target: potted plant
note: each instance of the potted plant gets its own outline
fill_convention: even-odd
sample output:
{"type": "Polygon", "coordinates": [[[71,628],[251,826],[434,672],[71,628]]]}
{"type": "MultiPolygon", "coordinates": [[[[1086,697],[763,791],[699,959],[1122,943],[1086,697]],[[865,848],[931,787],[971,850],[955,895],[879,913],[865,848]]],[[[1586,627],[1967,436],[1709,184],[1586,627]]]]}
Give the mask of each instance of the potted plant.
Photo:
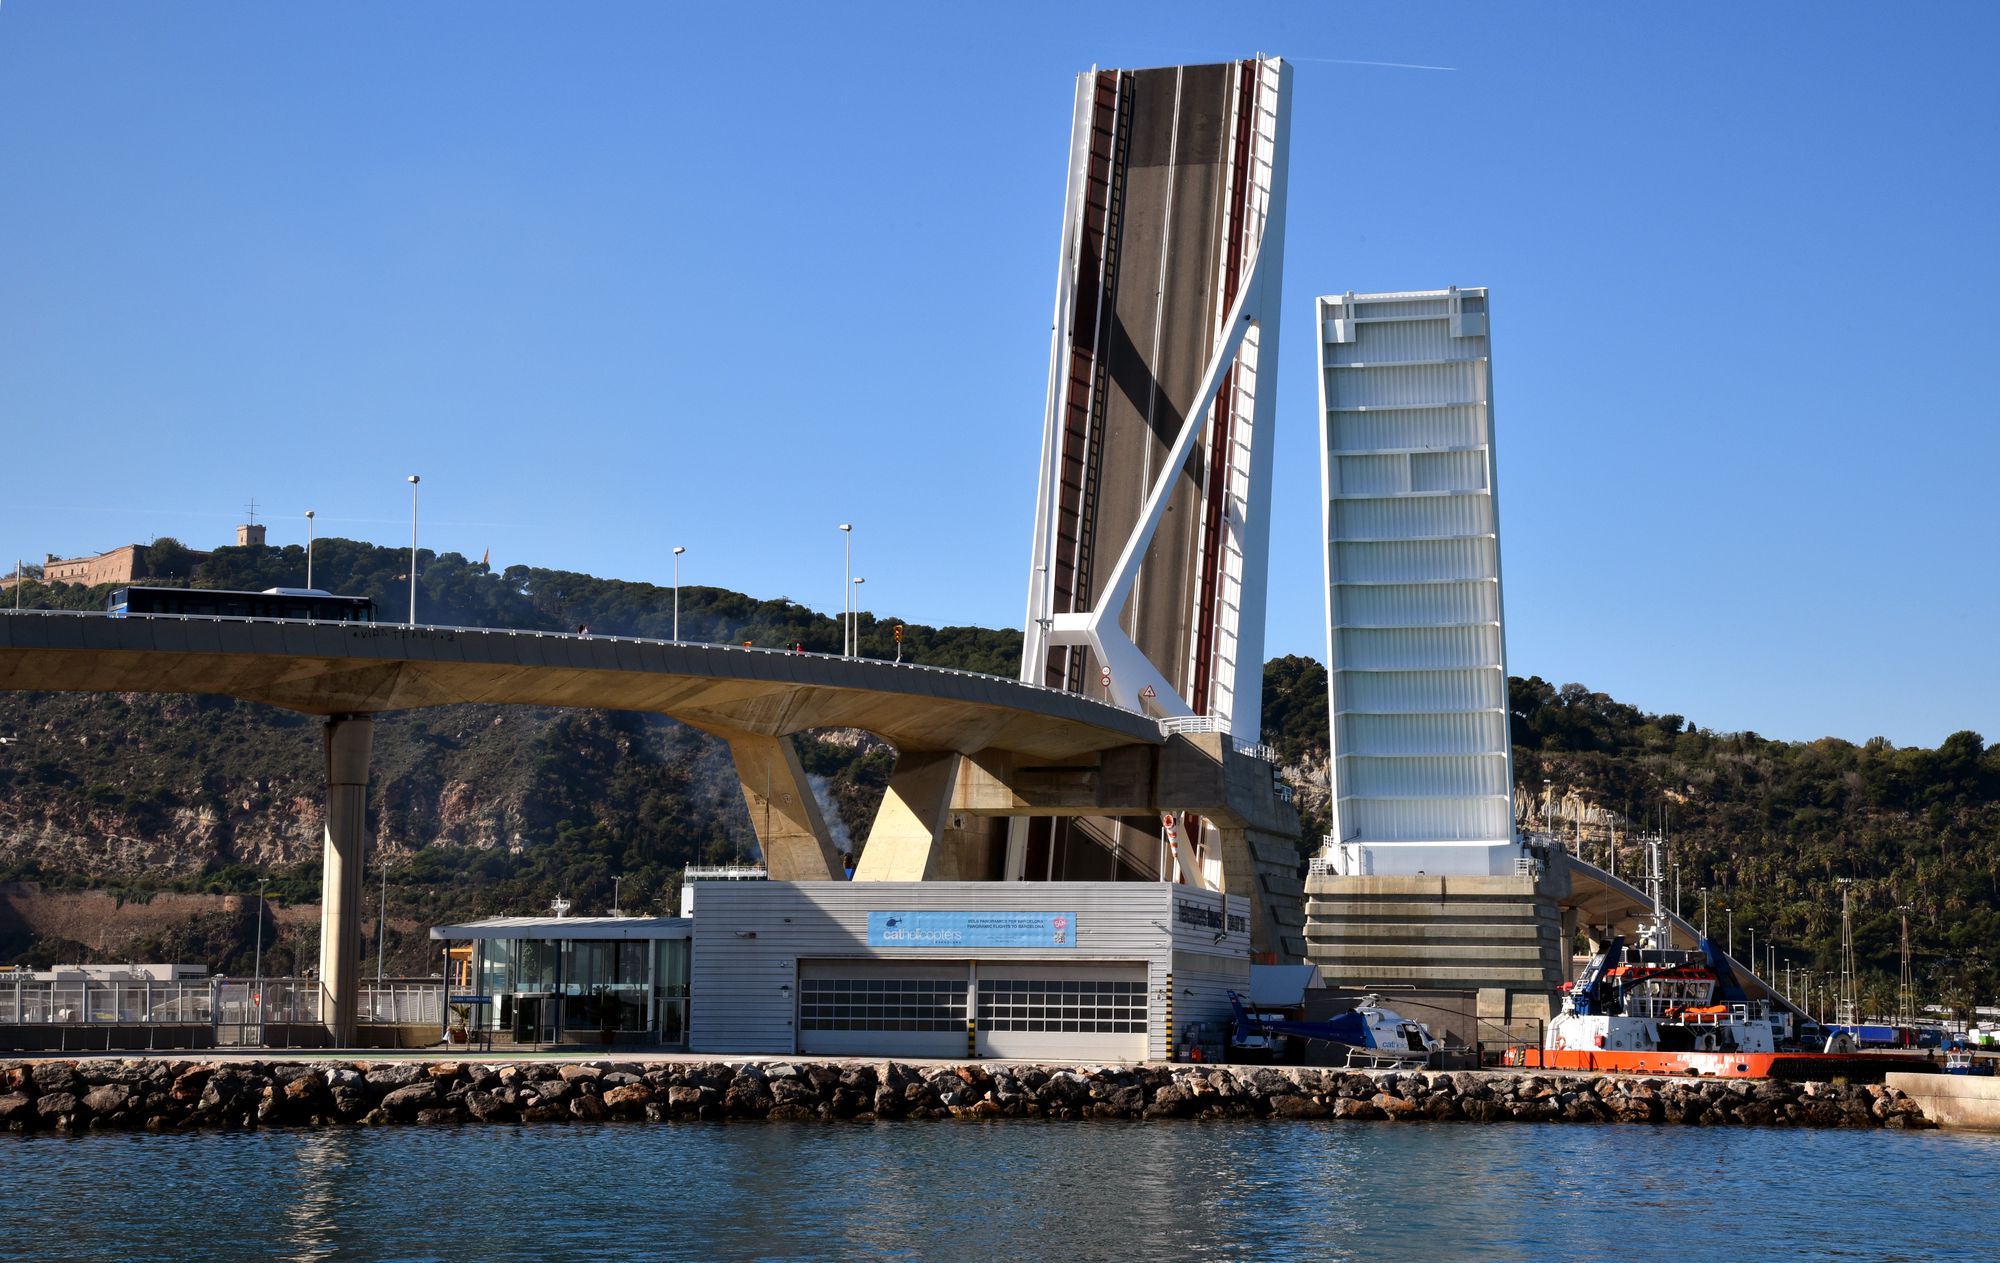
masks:
{"type": "Polygon", "coordinates": [[[470,1006],[461,1004],[454,1004],[449,1007],[450,1020],[447,1029],[447,1038],[450,1043],[461,1044],[468,1042],[469,1038],[470,1006]]]}

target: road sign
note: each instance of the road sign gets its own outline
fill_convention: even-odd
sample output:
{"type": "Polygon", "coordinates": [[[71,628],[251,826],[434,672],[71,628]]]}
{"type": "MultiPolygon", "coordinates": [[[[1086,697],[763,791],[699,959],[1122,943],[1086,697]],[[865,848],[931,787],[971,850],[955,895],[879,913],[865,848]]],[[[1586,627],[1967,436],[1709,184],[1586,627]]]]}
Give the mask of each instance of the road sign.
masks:
{"type": "Polygon", "coordinates": [[[1101,668],[1101,682],[1102,686],[1108,688],[1111,681],[1111,673],[1108,665],[1101,668]]]}
{"type": "Polygon", "coordinates": [[[1156,698],[1157,694],[1154,686],[1147,684],[1140,691],[1139,696],[1143,699],[1148,700],[1152,700],[1156,698]]]}

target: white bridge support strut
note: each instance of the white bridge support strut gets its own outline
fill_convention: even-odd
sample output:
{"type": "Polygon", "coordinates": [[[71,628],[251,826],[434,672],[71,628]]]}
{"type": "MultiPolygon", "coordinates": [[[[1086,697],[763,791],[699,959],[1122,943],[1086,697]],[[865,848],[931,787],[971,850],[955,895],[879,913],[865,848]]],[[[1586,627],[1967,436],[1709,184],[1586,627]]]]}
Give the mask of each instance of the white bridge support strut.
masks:
{"type": "Polygon", "coordinates": [[[1126,542],[1100,597],[1088,612],[1051,615],[1043,646],[1086,645],[1110,671],[1109,700],[1125,709],[1141,711],[1143,690],[1152,688],[1151,704],[1165,714],[1188,715],[1192,709],[1160,669],[1148,659],[1119,624],[1142,562],[1164,515],[1169,495],[1207,422],[1224,377],[1251,327],[1256,323],[1261,277],[1257,268],[1261,252],[1251,258],[1241,290],[1228,317],[1223,337],[1210,359],[1193,405],[1155,480],[1139,520],[1126,542]]]}

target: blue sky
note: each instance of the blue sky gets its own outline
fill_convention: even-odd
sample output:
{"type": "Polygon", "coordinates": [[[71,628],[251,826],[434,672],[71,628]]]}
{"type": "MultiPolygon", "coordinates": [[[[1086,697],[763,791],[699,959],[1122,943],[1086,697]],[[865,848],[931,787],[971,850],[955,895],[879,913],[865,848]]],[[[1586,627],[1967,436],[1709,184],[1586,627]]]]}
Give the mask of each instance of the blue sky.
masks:
{"type": "Polygon", "coordinates": [[[424,545],[663,583],[682,543],[685,580],[838,607],[842,522],[852,520],[869,609],[918,622],[1020,624],[1074,73],[1274,52],[1297,60],[1268,651],[1323,655],[1311,297],[1340,290],[1491,286],[1510,666],[1729,730],[1932,745],[1959,727],[2000,738],[1993,310],[2000,305],[1993,6],[1348,4],[873,6],[83,4],[6,0],[0,17],[0,554],[75,554],[168,533],[201,547],[223,541],[253,495],[276,543],[302,541],[308,507],[326,532],[390,542],[407,537],[407,473],[423,474],[424,545]]]}

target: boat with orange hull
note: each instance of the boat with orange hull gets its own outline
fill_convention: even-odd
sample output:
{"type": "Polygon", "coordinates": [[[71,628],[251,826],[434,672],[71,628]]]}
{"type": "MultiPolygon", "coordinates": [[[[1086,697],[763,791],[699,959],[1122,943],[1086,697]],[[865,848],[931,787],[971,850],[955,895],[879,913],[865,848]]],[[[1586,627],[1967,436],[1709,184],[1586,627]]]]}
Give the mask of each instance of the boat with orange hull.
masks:
{"type": "Polygon", "coordinates": [[[1705,937],[1696,952],[1672,947],[1655,888],[1655,919],[1642,930],[1640,945],[1628,946],[1622,937],[1612,937],[1594,954],[1566,993],[1562,1010],[1546,1027],[1542,1048],[1511,1049],[1503,1061],[1513,1066],[1556,1070],[1740,1078],[1879,1080],[1886,1071],[1936,1069],[1922,1054],[1856,1051],[1850,1038],[1837,1034],[1816,1050],[1794,1033],[1788,1015],[1774,1014],[1769,1002],[1746,995],[1729,960],[1705,937]]]}
{"type": "Polygon", "coordinates": [[[1636,1075],[1661,1075],[1827,1081],[1839,1076],[1851,1082],[1878,1081],[1887,1071],[1934,1070],[1936,1066],[1922,1055],[1861,1053],[1848,1054],[1801,1051],[1742,1052],[1662,1051],[1527,1048],[1513,1050],[1503,1059],[1507,1065],[1527,1068],[1636,1075]]]}
{"type": "Polygon", "coordinates": [[[1886,1071],[1936,1069],[1922,1054],[1858,1052],[1850,1036],[1836,1035],[1815,1050],[1787,1013],[1774,1013],[1770,1001],[1747,995],[1729,958],[1704,936],[1694,952],[1673,946],[1663,905],[1663,868],[1657,839],[1649,846],[1649,883],[1653,916],[1641,929],[1639,944],[1628,946],[1622,937],[1608,937],[1566,991],[1561,1012],[1546,1025],[1542,1047],[1511,1049],[1502,1059],[1509,1066],[1567,1071],[1742,1078],[1879,1080],[1886,1071]]]}

